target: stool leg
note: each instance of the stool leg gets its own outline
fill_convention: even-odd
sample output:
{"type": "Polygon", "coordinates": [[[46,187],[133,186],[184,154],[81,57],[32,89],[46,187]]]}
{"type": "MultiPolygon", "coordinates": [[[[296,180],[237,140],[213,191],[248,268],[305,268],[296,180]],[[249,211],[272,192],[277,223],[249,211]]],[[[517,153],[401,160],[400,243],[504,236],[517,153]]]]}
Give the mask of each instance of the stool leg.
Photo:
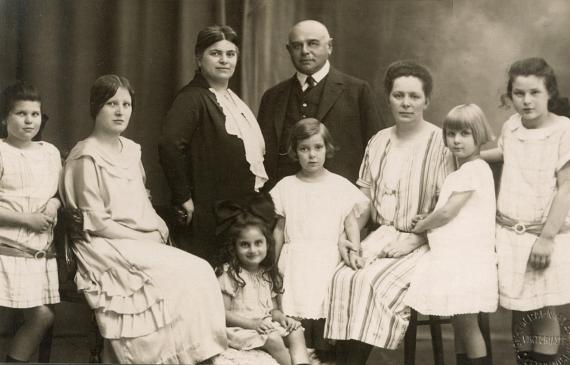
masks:
{"type": "Polygon", "coordinates": [[[438,321],[438,317],[434,316],[429,316],[430,324],[430,329],[432,340],[432,345],[434,361],[434,365],[444,365],[444,361],[443,344],[441,326],[438,321]]]}
{"type": "Polygon", "coordinates": [[[492,350],[491,337],[489,317],[489,313],[479,313],[478,317],[478,321],[480,329],[486,345],[487,354],[489,365],[492,365],[492,350]]]}
{"type": "Polygon", "coordinates": [[[52,343],[54,326],[52,325],[45,333],[39,345],[38,352],[38,363],[48,363],[50,362],[52,343]]]}
{"type": "Polygon", "coordinates": [[[404,365],[415,365],[416,338],[417,334],[417,312],[412,309],[411,311],[409,325],[405,335],[404,344],[404,365]]]}

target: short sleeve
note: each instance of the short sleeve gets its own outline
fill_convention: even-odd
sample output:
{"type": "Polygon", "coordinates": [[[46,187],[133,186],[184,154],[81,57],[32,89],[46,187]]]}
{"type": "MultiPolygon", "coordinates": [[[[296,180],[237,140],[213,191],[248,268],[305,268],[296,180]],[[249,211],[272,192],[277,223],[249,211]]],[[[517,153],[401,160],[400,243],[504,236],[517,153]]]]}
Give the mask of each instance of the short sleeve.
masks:
{"type": "Polygon", "coordinates": [[[479,179],[477,172],[476,166],[472,163],[468,163],[447,177],[450,179],[450,190],[453,192],[465,192],[478,190],[480,186],[479,179]]]}
{"type": "Polygon", "coordinates": [[[218,278],[218,280],[220,287],[222,293],[234,298],[236,294],[236,285],[233,279],[232,280],[227,272],[227,267],[225,267],[223,273],[218,278]]]}
{"type": "Polygon", "coordinates": [[[562,122],[567,123],[561,135],[559,143],[559,147],[558,160],[556,168],[556,172],[560,171],[570,160],[570,121],[568,118],[564,118],[567,119],[562,122]]]}
{"type": "Polygon", "coordinates": [[[357,185],[364,188],[370,188],[372,185],[372,178],[370,166],[370,160],[374,146],[374,142],[377,138],[378,133],[377,135],[371,138],[368,143],[363,158],[359,171],[359,176],[357,181],[357,185]]]}
{"type": "Polygon", "coordinates": [[[282,194],[282,192],[284,184],[284,179],[280,181],[271,189],[270,194],[275,206],[275,213],[280,216],[285,217],[285,213],[283,205],[282,194]]]}
{"type": "Polygon", "coordinates": [[[364,212],[366,212],[370,204],[370,201],[366,195],[356,187],[347,180],[343,179],[343,194],[342,194],[344,202],[344,217],[348,216],[349,213],[354,212],[355,216],[358,217],[364,212]]]}
{"type": "Polygon", "coordinates": [[[50,146],[51,150],[50,153],[52,157],[52,163],[56,171],[58,176],[61,172],[62,168],[62,163],[61,156],[59,151],[55,146],[51,145],[50,146]]]}

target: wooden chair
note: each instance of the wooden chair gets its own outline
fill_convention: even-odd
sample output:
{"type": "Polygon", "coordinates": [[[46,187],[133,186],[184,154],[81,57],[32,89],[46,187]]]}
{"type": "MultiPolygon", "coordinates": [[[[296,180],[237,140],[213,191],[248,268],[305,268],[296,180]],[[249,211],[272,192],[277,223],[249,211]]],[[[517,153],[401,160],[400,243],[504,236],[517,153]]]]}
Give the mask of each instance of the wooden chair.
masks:
{"type": "MultiPolygon", "coordinates": [[[[64,302],[76,303],[82,305],[88,305],[83,295],[78,292],[74,280],[75,273],[77,269],[75,257],[72,251],[73,243],[83,239],[83,217],[79,209],[61,208],[58,214],[58,223],[55,228],[54,237],[57,256],[60,300],[64,302]]],[[[89,332],[92,338],[90,342],[90,353],[88,363],[100,363],[103,346],[103,339],[99,332],[94,313],[92,313],[91,320],[89,324],[89,332]]],[[[38,355],[38,362],[42,363],[46,363],[50,362],[53,334],[53,327],[46,332],[39,346],[38,355]]]]}
{"type": "MultiPolygon", "coordinates": [[[[78,292],[74,279],[77,268],[76,260],[72,248],[75,242],[83,240],[83,217],[79,209],[61,208],[58,214],[58,223],[55,228],[54,237],[57,256],[59,283],[60,301],[65,302],[76,303],[82,305],[88,305],[83,294],[78,292]]],[[[101,357],[104,341],[98,329],[94,313],[92,313],[89,331],[91,336],[88,363],[101,363],[101,357]]],[[[52,342],[53,338],[53,326],[46,333],[39,346],[38,355],[38,362],[42,363],[46,363],[50,362],[52,342]]],[[[163,206],[155,206],[155,210],[167,223],[170,227],[172,218],[170,210],[163,206]]]]}
{"type": "MultiPolygon", "coordinates": [[[[405,335],[404,344],[404,365],[415,365],[417,327],[421,325],[429,325],[431,334],[434,365],[444,365],[444,354],[441,324],[451,324],[451,318],[447,317],[429,316],[425,319],[418,319],[418,312],[412,309],[409,326],[405,335]]],[[[485,313],[480,313],[478,317],[479,324],[484,338],[489,358],[492,364],[492,353],[489,320],[489,314],[485,313]]]]}

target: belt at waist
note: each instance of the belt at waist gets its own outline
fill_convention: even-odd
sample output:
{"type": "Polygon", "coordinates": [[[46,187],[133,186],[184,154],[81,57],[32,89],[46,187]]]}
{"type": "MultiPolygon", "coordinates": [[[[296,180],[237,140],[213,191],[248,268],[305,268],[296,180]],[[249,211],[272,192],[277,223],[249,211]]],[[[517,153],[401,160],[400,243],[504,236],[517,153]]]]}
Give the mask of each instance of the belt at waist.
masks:
{"type": "Polygon", "coordinates": [[[52,240],[44,249],[40,250],[34,249],[23,245],[17,242],[8,243],[0,242],[0,255],[9,256],[31,258],[40,259],[44,258],[48,259],[56,257],[55,247],[52,240]]]}
{"type": "Polygon", "coordinates": [[[511,230],[519,234],[529,233],[536,235],[540,235],[544,226],[544,223],[538,222],[524,223],[516,220],[505,215],[497,211],[496,218],[496,222],[503,227],[511,230]]]}

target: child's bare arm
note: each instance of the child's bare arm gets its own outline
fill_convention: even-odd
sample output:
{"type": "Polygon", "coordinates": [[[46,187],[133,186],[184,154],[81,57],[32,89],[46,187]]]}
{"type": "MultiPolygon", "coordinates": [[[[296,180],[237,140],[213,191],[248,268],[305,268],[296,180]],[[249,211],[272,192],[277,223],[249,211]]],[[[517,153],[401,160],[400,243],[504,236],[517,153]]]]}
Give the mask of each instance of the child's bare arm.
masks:
{"type": "Polygon", "coordinates": [[[41,212],[27,213],[20,213],[11,211],[6,209],[0,208],[0,225],[10,226],[15,227],[25,227],[35,232],[43,232],[49,229],[49,227],[54,223],[54,219],[55,218],[41,212]]]}
{"type": "Polygon", "coordinates": [[[360,228],[359,223],[353,210],[345,219],[344,224],[344,232],[347,238],[351,243],[354,250],[341,250],[341,255],[345,263],[355,270],[362,267],[362,263],[360,261],[360,228]],[[344,253],[347,257],[345,260],[344,253]]]}
{"type": "Polygon", "coordinates": [[[281,309],[281,294],[273,298],[273,309],[271,312],[272,317],[272,321],[276,322],[282,325],[286,330],[291,331],[295,330],[300,327],[301,327],[301,323],[293,318],[286,316],[281,309]]]}
{"type": "Polygon", "coordinates": [[[444,206],[432,212],[424,218],[419,219],[412,230],[413,233],[421,233],[431,229],[445,225],[455,217],[463,206],[464,206],[473,193],[473,191],[465,191],[463,192],[454,192],[450,197],[444,206]]]}
{"type": "Polygon", "coordinates": [[[558,188],[553,200],[544,226],[540,235],[534,243],[529,260],[529,262],[533,268],[538,269],[546,268],[550,264],[550,259],[553,249],[554,238],[559,232],[567,216],[570,209],[570,161],[557,173],[557,182],[558,188]]]}
{"type": "Polygon", "coordinates": [[[491,149],[481,151],[480,153],[480,157],[487,162],[502,162],[503,160],[503,154],[500,149],[496,147],[491,149]]]}
{"type": "Polygon", "coordinates": [[[279,260],[279,259],[284,240],[284,239],[285,218],[280,216],[278,216],[277,222],[273,232],[273,236],[275,243],[275,256],[276,264],[279,260]]]}

